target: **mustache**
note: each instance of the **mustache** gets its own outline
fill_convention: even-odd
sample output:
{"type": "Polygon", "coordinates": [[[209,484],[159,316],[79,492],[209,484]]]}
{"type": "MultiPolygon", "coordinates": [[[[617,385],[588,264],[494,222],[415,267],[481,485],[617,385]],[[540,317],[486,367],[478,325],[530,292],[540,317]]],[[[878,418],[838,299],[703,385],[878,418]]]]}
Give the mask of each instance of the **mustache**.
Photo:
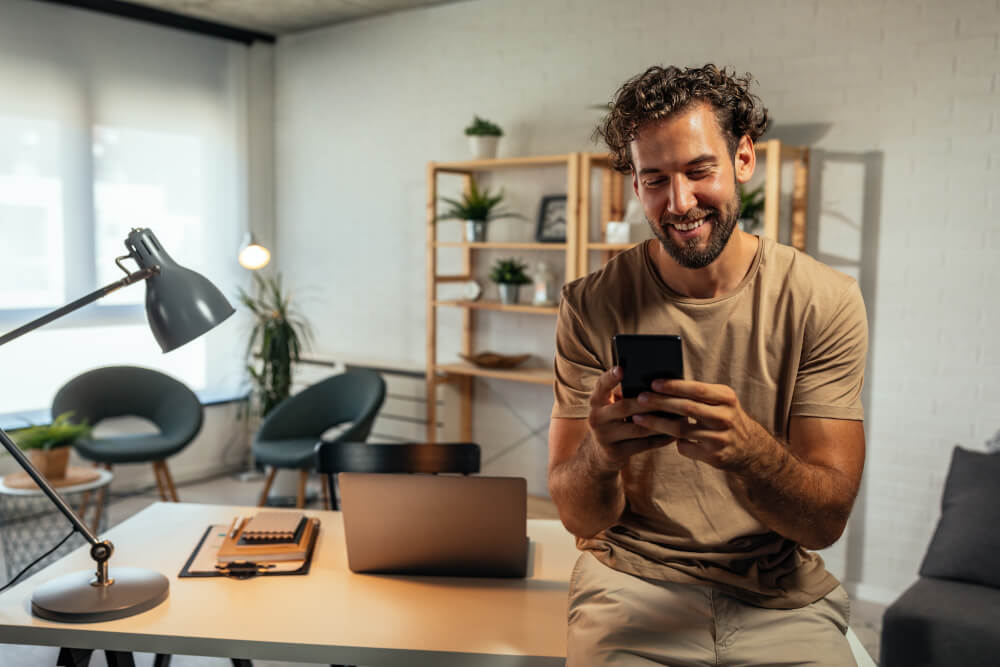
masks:
{"type": "Polygon", "coordinates": [[[691,209],[682,216],[674,216],[665,213],[661,218],[661,224],[681,224],[693,222],[717,213],[716,209],[712,208],[700,208],[696,207],[691,209]]]}

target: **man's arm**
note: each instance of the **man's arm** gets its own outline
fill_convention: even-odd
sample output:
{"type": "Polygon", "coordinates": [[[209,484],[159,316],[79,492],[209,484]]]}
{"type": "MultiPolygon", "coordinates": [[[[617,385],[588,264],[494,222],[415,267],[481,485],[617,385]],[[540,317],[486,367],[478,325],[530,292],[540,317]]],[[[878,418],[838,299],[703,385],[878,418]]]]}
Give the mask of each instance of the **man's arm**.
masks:
{"type": "Polygon", "coordinates": [[[674,439],[656,434],[643,427],[624,420],[640,409],[633,399],[610,402],[621,379],[621,370],[615,367],[600,376],[590,398],[590,409],[587,419],[553,418],[550,424],[548,482],[550,495],[567,530],[580,537],[591,537],[617,522],[626,505],[621,472],[631,456],[642,451],[667,444],[674,439]]]}
{"type": "Polygon", "coordinates": [[[669,420],[646,414],[632,418],[651,430],[677,437],[678,452],[728,472],[738,479],[746,490],[754,514],[772,530],[811,549],[825,548],[837,540],[843,531],[859,487],[865,456],[865,441],[862,421],[793,417],[790,422],[788,447],[773,438],[763,427],[743,411],[731,387],[686,381],[658,381],[653,384],[654,391],[640,395],[638,404],[683,415],[694,420],[669,420]]]}

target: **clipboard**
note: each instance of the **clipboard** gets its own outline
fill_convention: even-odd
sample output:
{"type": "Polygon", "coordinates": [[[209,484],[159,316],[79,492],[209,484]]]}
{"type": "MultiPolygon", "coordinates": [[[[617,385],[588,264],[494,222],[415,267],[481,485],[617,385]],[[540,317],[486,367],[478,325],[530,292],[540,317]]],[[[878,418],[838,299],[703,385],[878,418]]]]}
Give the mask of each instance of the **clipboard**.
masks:
{"type": "Polygon", "coordinates": [[[273,563],[251,563],[243,562],[222,564],[217,561],[216,555],[227,534],[229,527],[223,524],[210,525],[202,536],[178,575],[179,578],[225,577],[243,579],[258,576],[305,575],[309,572],[321,523],[318,518],[310,518],[314,528],[303,560],[284,561],[273,563]],[[220,565],[227,566],[220,569],[220,565]]]}

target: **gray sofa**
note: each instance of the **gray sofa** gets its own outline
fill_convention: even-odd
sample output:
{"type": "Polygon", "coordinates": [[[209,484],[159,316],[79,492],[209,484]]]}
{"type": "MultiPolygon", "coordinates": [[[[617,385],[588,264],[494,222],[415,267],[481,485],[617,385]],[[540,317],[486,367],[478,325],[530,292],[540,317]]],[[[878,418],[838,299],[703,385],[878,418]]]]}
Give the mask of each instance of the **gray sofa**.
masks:
{"type": "Polygon", "coordinates": [[[920,578],[886,610],[883,620],[879,666],[885,667],[994,667],[1000,664],[1000,453],[981,453],[955,447],[942,500],[942,514],[919,572],[920,578]]]}

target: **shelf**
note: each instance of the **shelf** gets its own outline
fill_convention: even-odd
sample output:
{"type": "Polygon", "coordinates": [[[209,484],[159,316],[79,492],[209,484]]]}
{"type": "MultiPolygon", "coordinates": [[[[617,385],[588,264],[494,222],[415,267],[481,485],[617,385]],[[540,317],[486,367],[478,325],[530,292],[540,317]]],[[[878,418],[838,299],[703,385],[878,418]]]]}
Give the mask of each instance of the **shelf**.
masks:
{"type": "Polygon", "coordinates": [[[515,242],[478,242],[474,243],[466,242],[435,242],[434,246],[438,248],[459,248],[482,249],[509,249],[532,250],[551,250],[563,252],[566,250],[566,243],[560,243],[515,242]]]}
{"type": "Polygon", "coordinates": [[[435,371],[448,374],[482,377],[497,379],[546,385],[551,386],[554,381],[554,371],[550,368],[529,368],[497,369],[481,368],[469,363],[457,362],[459,363],[441,364],[435,366],[435,371]]]}
{"type": "Polygon", "coordinates": [[[486,310],[527,313],[534,314],[553,315],[558,314],[558,306],[538,306],[530,304],[522,304],[506,305],[496,301],[487,301],[445,300],[433,302],[435,306],[447,306],[486,310]]]}
{"type": "Polygon", "coordinates": [[[438,171],[462,173],[479,170],[541,166],[559,166],[564,165],[570,160],[570,154],[511,158],[484,159],[476,160],[441,162],[435,162],[431,163],[432,168],[438,171]]]}

